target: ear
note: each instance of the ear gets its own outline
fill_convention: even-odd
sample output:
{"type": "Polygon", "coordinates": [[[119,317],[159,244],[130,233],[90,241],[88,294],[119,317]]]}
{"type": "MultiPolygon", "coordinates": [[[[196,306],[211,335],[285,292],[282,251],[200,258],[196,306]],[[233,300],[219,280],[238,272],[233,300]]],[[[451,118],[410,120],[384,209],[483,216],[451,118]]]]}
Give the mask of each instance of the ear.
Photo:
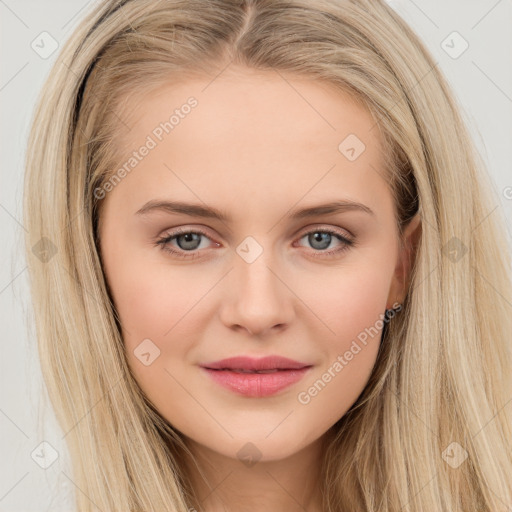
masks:
{"type": "Polygon", "coordinates": [[[400,249],[388,297],[386,309],[392,309],[395,303],[402,303],[405,299],[409,286],[411,270],[414,264],[416,253],[422,230],[420,215],[418,212],[409,222],[404,229],[402,237],[400,241],[400,249]]]}

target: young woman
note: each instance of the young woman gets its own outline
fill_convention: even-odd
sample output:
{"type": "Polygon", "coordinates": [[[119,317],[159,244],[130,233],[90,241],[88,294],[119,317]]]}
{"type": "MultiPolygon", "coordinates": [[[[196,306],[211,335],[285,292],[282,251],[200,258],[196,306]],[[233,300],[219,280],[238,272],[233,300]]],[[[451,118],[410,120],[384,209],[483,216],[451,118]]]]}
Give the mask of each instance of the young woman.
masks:
{"type": "Polygon", "coordinates": [[[509,250],[489,180],[443,76],[420,40],[386,3],[373,0],[107,0],[94,9],[66,43],[43,89],[30,137],[25,186],[26,245],[43,375],[72,455],[77,511],[293,511],[328,512],[497,511],[512,506],[510,309],[512,305],[509,250]]]}

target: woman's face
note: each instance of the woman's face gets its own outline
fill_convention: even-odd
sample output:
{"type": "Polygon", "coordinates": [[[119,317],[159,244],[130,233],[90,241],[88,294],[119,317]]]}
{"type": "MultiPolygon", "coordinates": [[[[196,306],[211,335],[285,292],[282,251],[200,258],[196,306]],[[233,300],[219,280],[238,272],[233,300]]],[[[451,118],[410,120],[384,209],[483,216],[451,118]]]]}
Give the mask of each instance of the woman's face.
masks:
{"type": "Polygon", "coordinates": [[[276,460],[292,455],[321,437],[348,410],[362,392],[374,366],[380,342],[384,311],[404,299],[401,271],[406,253],[401,250],[395,225],[393,200],[384,177],[381,140],[371,115],[347,95],[317,81],[238,69],[235,73],[226,71],[215,79],[189,79],[128,103],[118,116],[128,120],[130,130],[120,135],[125,157],[115,183],[95,192],[103,201],[99,227],[103,265],[120,319],[128,362],[139,385],[163,416],[197,445],[235,459],[251,453],[260,460],[276,460]],[[201,366],[235,356],[258,358],[273,355],[292,359],[307,369],[245,374],[224,370],[206,370],[201,366]],[[320,208],[324,205],[346,202],[353,206],[320,208]]]}

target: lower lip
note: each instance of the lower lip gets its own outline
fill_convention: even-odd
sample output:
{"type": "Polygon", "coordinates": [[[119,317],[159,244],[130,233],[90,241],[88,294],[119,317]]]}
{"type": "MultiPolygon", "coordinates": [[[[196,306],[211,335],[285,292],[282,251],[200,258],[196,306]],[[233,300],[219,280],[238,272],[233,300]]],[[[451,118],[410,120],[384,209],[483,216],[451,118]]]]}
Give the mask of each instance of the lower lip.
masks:
{"type": "Polygon", "coordinates": [[[299,381],[312,367],[306,367],[299,369],[282,370],[270,373],[239,373],[227,370],[214,370],[202,367],[203,370],[215,381],[222,386],[236,393],[250,397],[263,397],[273,395],[299,381]]]}

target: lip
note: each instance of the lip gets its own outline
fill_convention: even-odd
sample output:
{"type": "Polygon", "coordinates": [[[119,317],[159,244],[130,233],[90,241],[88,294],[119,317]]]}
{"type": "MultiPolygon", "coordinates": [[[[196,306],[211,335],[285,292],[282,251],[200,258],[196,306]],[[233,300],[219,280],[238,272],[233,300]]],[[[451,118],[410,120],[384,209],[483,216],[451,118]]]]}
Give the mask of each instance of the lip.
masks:
{"type": "Polygon", "coordinates": [[[213,381],[235,393],[249,397],[262,397],[274,395],[301,380],[313,366],[279,356],[270,356],[258,359],[242,356],[225,359],[199,366],[213,381]],[[243,373],[233,370],[244,370],[248,372],[256,370],[276,370],[268,373],[243,373]]]}

